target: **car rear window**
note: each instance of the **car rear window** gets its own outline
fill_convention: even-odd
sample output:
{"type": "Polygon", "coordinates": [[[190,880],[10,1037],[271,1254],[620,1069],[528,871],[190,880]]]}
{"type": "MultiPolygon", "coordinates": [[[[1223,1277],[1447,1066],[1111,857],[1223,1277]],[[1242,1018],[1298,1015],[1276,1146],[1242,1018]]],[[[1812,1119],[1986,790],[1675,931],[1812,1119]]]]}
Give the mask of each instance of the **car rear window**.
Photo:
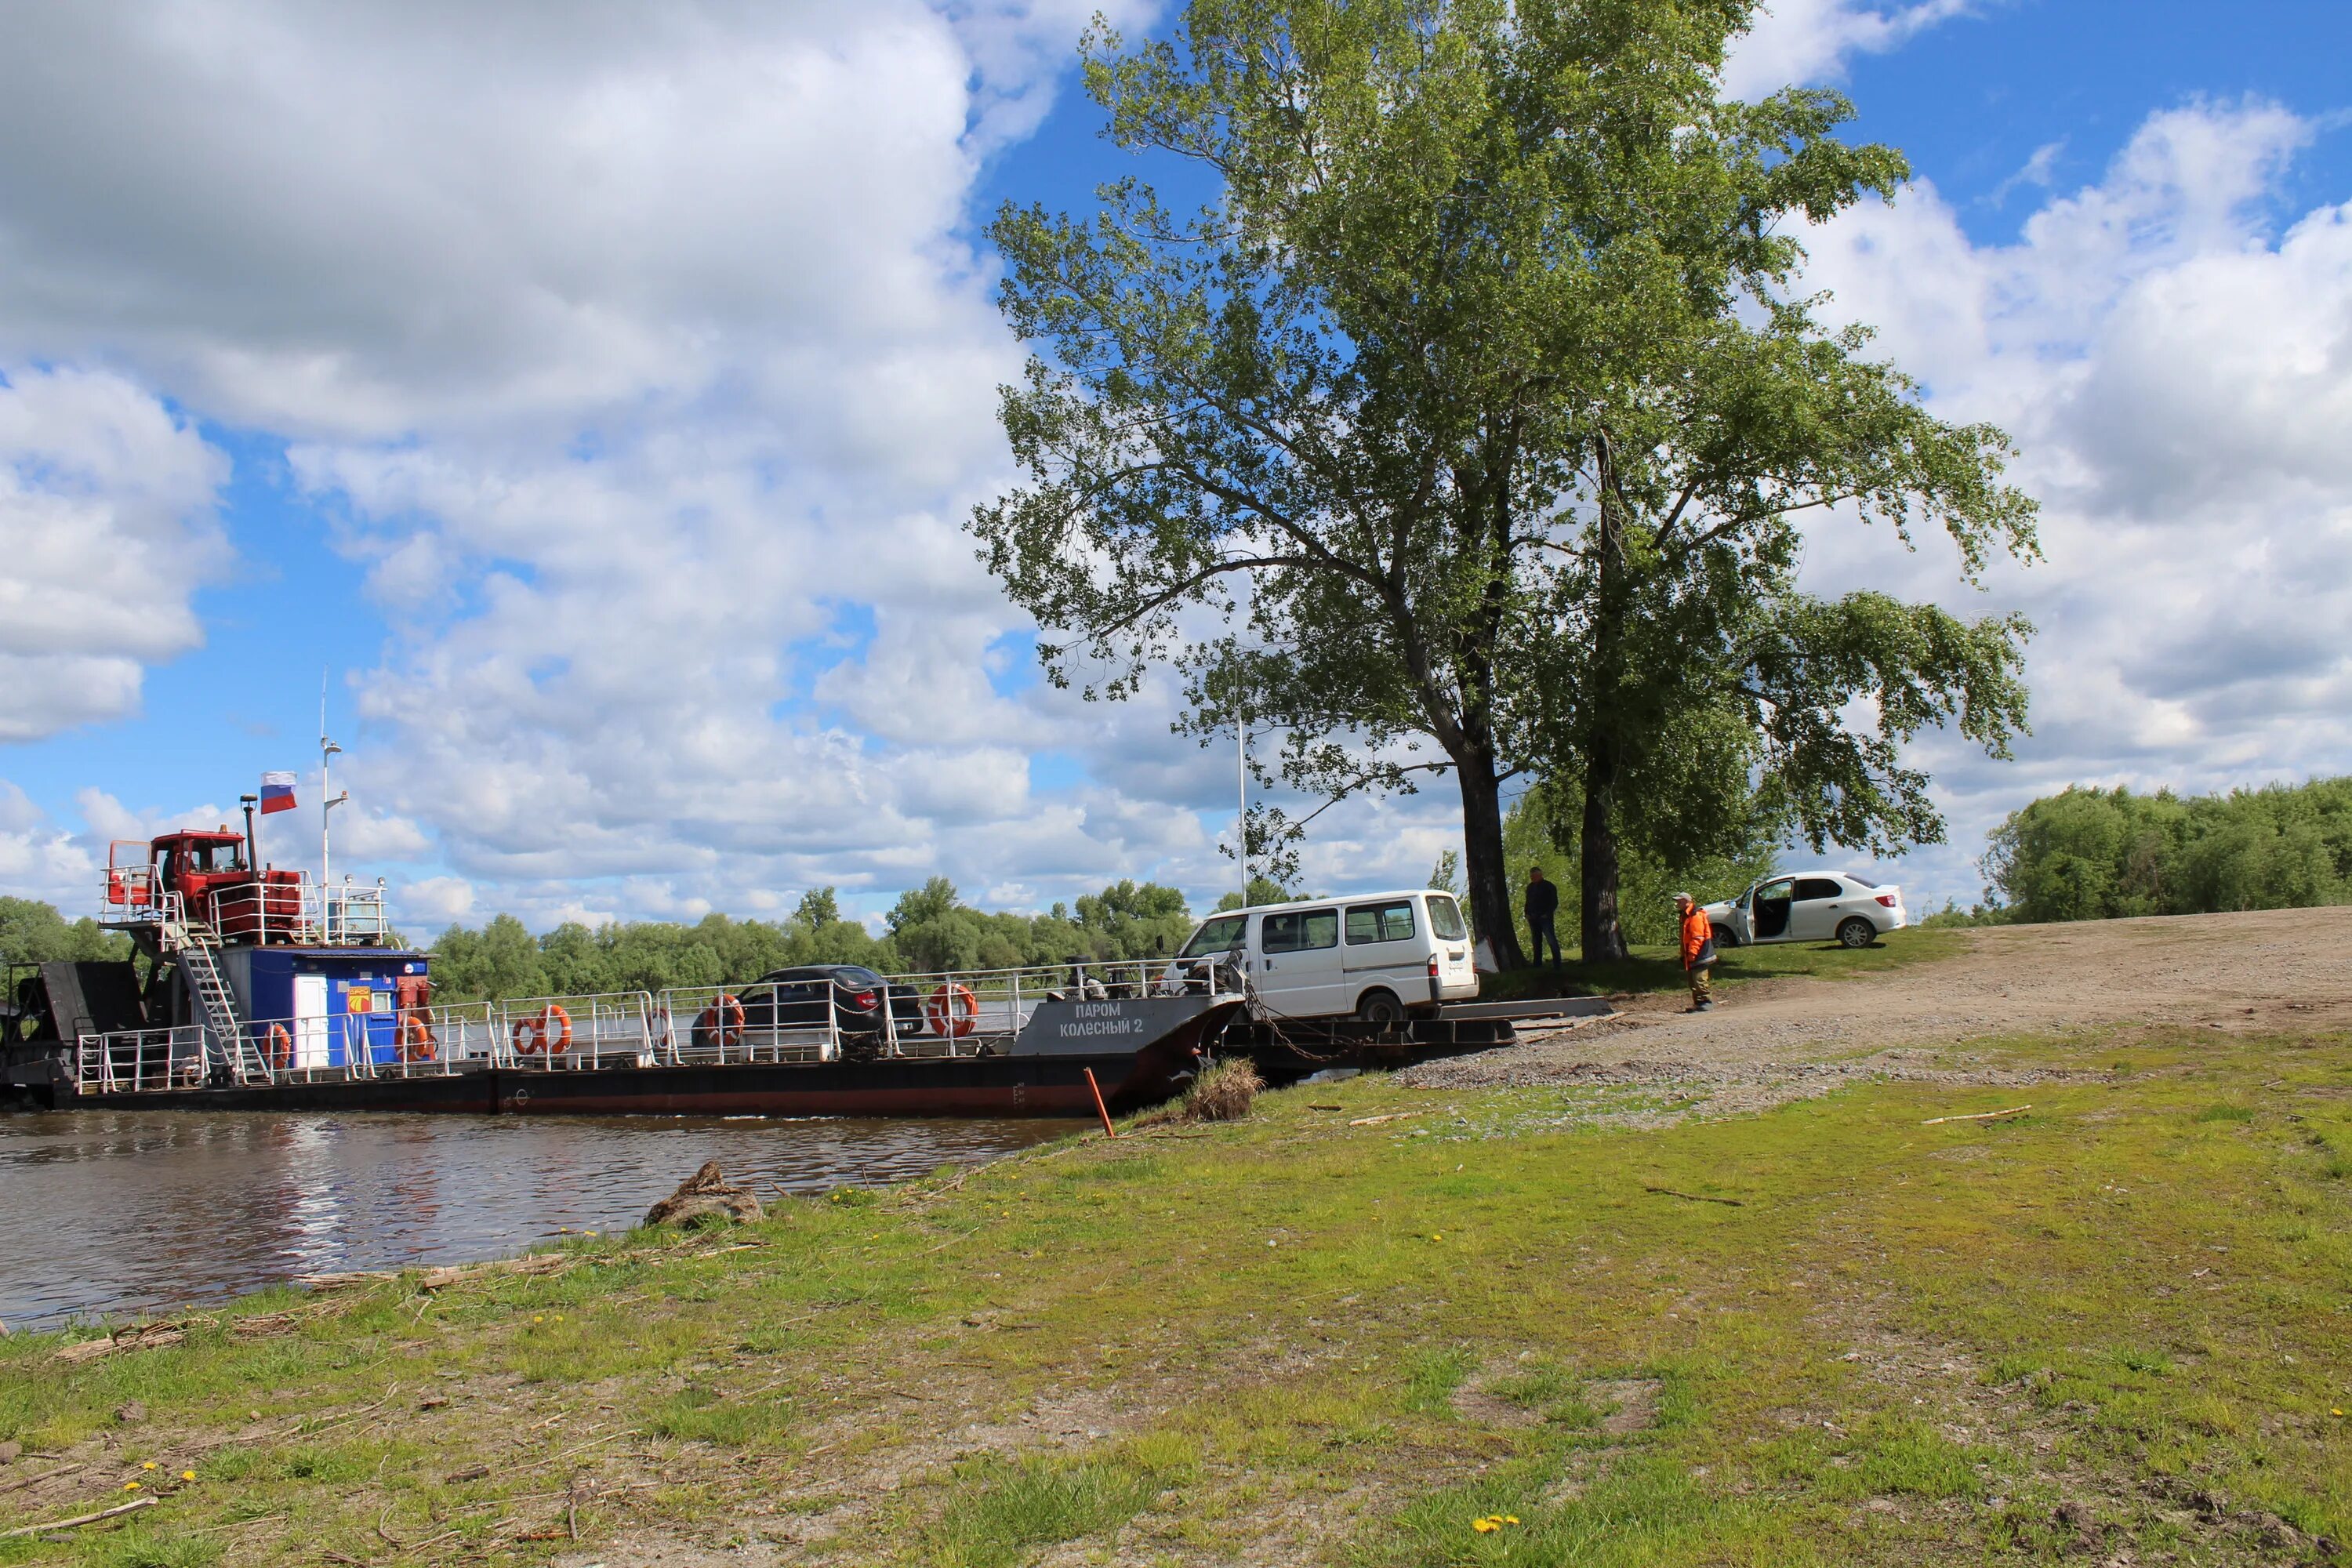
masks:
{"type": "Polygon", "coordinates": [[[1267,954],[1335,948],[1339,943],[1339,913],[1336,908],[1266,915],[1264,919],[1263,951],[1267,954]]]}
{"type": "Polygon", "coordinates": [[[1207,921],[1181,952],[1180,958],[1193,958],[1223,953],[1241,944],[1247,916],[1236,913],[1207,921]]]}
{"type": "Polygon", "coordinates": [[[853,988],[869,988],[883,984],[882,977],[871,970],[856,966],[845,966],[834,972],[836,983],[853,988]]]}
{"type": "Polygon", "coordinates": [[[1415,930],[1412,900],[1353,906],[1346,910],[1346,942],[1350,944],[1371,943],[1412,939],[1415,930]]]}
{"type": "Polygon", "coordinates": [[[1451,896],[1433,894],[1427,900],[1433,931],[1439,939],[1451,942],[1463,940],[1468,933],[1459,908],[1451,896]]]}

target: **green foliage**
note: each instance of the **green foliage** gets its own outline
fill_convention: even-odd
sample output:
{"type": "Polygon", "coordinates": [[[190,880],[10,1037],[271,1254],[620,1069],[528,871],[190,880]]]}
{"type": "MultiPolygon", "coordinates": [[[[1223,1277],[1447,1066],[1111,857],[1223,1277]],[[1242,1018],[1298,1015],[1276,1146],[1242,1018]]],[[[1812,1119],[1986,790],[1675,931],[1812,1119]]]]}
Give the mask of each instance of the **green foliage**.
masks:
{"type": "Polygon", "coordinates": [[[1213,205],[1180,215],[1139,177],[1106,185],[1091,219],[1006,205],[990,233],[1008,261],[1002,308],[1035,353],[1001,415],[1026,482],[971,518],[986,563],[1047,633],[1039,649],[1052,679],[1120,698],[1163,661],[1186,682],[1181,730],[1207,742],[1244,723],[1283,737],[1266,770],[1327,800],[1452,773],[1463,795],[1468,897],[1507,966],[1516,961],[1497,790],[1520,773],[1580,786],[1588,957],[1618,952],[1616,836],[1661,863],[1690,865],[1740,837],[1758,805],[1807,838],[1884,848],[1939,837],[1942,824],[1900,747],[1922,728],[1946,723],[1998,755],[2022,723],[2021,620],[1961,617],[1868,591],[1825,602],[1799,590],[1802,514],[1829,510],[1895,531],[1943,531],[1970,580],[1996,555],[2033,553],[2032,502],[1999,479],[2010,447],[1999,430],[1933,419],[1901,371],[1866,357],[1868,332],[1824,327],[1798,291],[1799,233],[1871,194],[1892,198],[1908,171],[1897,153],[1839,140],[1852,108],[1832,91],[1790,89],[1751,103],[1721,96],[1724,53],[1756,8],[1745,0],[1641,5],[1465,0],[1440,6],[1314,0],[1192,0],[1165,40],[1133,48],[1099,26],[1084,47],[1087,82],[1122,149],[1193,166],[1217,184],[1213,205]]]}
{"type": "Polygon", "coordinates": [[[2169,791],[2138,796],[2125,789],[2071,788],[2013,812],[1995,833],[1983,866],[2011,920],[2045,921],[2320,906],[2352,902],[2352,776],[2183,799],[2169,791]]]}
{"type": "MultiPolygon", "coordinates": [[[[1727,852],[1697,852],[1679,865],[1629,843],[1620,855],[1620,923],[1630,944],[1665,945],[1675,939],[1676,922],[1670,899],[1675,891],[1688,890],[1703,902],[1735,894],[1769,874],[1775,866],[1774,850],[1751,816],[1748,833],[1727,852]]],[[[1530,868],[1540,867],[1558,888],[1560,901],[1555,925],[1562,932],[1574,932],[1580,923],[1582,889],[1571,874],[1577,831],[1581,820],[1580,800],[1573,788],[1540,784],[1523,795],[1506,814],[1504,834],[1506,862],[1511,888],[1522,897],[1515,902],[1515,917],[1525,931],[1523,897],[1530,868]]]]}
{"type": "Polygon", "coordinates": [[[859,922],[841,919],[835,888],[813,889],[784,922],[735,920],[714,912],[696,923],[614,922],[596,929],[571,921],[536,939],[514,916],[499,915],[478,930],[452,925],[433,945],[433,968],[439,997],[455,1001],[591,994],[748,982],[773,969],[810,963],[860,963],[886,973],[923,973],[1156,957],[1175,951],[1194,923],[1181,891],[1126,879],[1038,916],[982,911],[964,905],[951,882],[936,877],[902,895],[887,918],[887,934],[877,939],[859,922]]]}
{"type": "MultiPolygon", "coordinates": [[[[1249,908],[1293,901],[1309,896],[1286,887],[1280,882],[1261,875],[1253,875],[1249,882],[1247,902],[1249,908]]],[[[1223,894],[1214,907],[1214,912],[1224,912],[1244,907],[1243,894],[1236,891],[1223,894]]]]}
{"type": "Polygon", "coordinates": [[[55,907],[42,900],[0,896],[0,959],[14,964],[68,961],[127,960],[132,957],[132,946],[125,934],[102,931],[94,920],[85,917],[68,924],[55,907]]]}

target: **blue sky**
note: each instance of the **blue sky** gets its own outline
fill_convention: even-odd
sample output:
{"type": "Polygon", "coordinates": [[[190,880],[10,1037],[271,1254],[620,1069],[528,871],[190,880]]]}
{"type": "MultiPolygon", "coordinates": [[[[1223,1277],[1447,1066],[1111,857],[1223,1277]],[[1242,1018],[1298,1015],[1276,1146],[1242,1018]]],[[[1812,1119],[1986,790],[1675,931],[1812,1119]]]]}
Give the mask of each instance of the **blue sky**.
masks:
{"type": "MultiPolygon", "coordinates": [[[[234,0],[194,36],[162,9],[100,4],[34,13],[0,71],[0,889],[82,904],[107,838],[225,814],[266,768],[301,768],[310,806],[321,674],[356,805],[339,823],[338,862],[387,877],[417,930],[510,909],[529,920],[782,912],[819,881],[869,915],[933,871],[984,901],[1034,908],[1127,874],[1171,879],[1204,901],[1227,884],[1232,760],[1169,737],[1169,693],[1115,709],[1076,703],[1035,679],[1029,628],[979,571],[957,524],[1008,475],[992,391],[1019,363],[992,308],[982,224],[1003,199],[1074,209],[1122,164],[1066,69],[1088,4],[914,1],[749,15],[729,8],[515,7],[503,17],[234,0]]],[[[2334,629],[2352,622],[2352,96],[2342,75],[2352,8],[2309,2],[2223,7],[2179,0],[1784,0],[1732,68],[1740,91],[1788,78],[1836,83],[1857,101],[1861,130],[1911,154],[1914,189],[1814,237],[1814,279],[1928,385],[1941,413],[2002,422],[2047,512],[2048,562],[1960,595],[1947,561],[1825,530],[1808,558],[1809,587],[1875,584],[2035,616],[2036,733],[2010,765],[1928,742],[1953,837],[1895,865],[1917,898],[1973,897],[1983,834],[2010,807],[2069,780],[2205,788],[2352,770],[2352,670],[2334,629]]],[[[1417,882],[1458,828],[1443,792],[1331,814],[1307,858],[1317,886],[1417,882]]],[[[317,854],[309,811],[282,834],[286,858],[317,854]]]]}

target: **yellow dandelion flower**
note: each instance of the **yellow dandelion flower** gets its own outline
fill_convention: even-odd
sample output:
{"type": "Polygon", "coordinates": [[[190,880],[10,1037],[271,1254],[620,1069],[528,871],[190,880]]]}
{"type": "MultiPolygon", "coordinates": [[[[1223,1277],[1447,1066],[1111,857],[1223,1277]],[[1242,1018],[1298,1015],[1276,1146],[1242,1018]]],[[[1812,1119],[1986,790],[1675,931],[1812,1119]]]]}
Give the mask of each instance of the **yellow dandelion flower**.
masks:
{"type": "Polygon", "coordinates": [[[142,1467],[143,1470],[152,1470],[159,1468],[157,1462],[152,1461],[144,1461],[142,1467]]]}
{"type": "Polygon", "coordinates": [[[1503,1522],[1513,1525],[1518,1525],[1521,1521],[1517,1516],[1505,1515],[1503,1519],[1503,1522]]]}
{"type": "Polygon", "coordinates": [[[1443,1240],[1443,1232],[1436,1232],[1432,1234],[1431,1238],[1433,1241],[1443,1240]]]}
{"type": "Polygon", "coordinates": [[[124,1483],[123,1489],[127,1491],[135,1491],[141,1489],[141,1483],[134,1481],[124,1483]]]}
{"type": "Polygon", "coordinates": [[[195,1472],[192,1470],[185,1470],[181,1473],[180,1479],[184,1481],[192,1482],[196,1479],[195,1472]]]}
{"type": "Polygon", "coordinates": [[[543,1322],[544,1319],[543,1315],[534,1315],[532,1320],[533,1323],[543,1322]]]}
{"type": "Polygon", "coordinates": [[[1481,1518],[1473,1521],[1473,1529],[1481,1533],[1490,1533],[1500,1528],[1495,1521],[1486,1518],[1481,1518]]]}

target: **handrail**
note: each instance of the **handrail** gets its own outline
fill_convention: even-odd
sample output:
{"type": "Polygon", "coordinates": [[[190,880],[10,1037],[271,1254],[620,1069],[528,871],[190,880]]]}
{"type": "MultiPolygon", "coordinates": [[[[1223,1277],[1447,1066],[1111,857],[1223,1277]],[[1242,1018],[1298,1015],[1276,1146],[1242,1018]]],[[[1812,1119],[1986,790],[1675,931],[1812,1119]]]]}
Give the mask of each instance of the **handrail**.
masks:
{"type": "Polygon", "coordinates": [[[655,1002],[649,992],[636,991],[511,999],[491,1005],[497,1026],[490,1054],[496,1066],[554,1070],[596,1067],[613,1056],[649,1061],[656,1048],[655,1002]]]}
{"type": "Polygon", "coordinates": [[[74,1076],[77,1090],[83,1093],[163,1092],[200,1088],[205,1080],[205,1029],[200,1025],[77,1035],[74,1076]]]}
{"type": "Polygon", "coordinates": [[[805,1018],[772,1001],[764,1009],[759,1005],[761,984],[754,982],[740,984],[667,988],[652,997],[656,1045],[663,1060],[673,1065],[803,1061],[829,1062],[843,1059],[845,1041],[834,1009],[827,1005],[824,1018],[805,1018]]]}
{"type": "Polygon", "coordinates": [[[151,863],[110,864],[97,918],[102,924],[136,927],[159,926],[195,915],[229,942],[266,944],[287,942],[336,946],[370,945],[392,934],[393,927],[383,888],[349,881],[324,886],[307,871],[265,869],[253,873],[253,879],[215,888],[205,896],[202,908],[190,911],[184,889],[165,888],[159,868],[151,863]]]}

